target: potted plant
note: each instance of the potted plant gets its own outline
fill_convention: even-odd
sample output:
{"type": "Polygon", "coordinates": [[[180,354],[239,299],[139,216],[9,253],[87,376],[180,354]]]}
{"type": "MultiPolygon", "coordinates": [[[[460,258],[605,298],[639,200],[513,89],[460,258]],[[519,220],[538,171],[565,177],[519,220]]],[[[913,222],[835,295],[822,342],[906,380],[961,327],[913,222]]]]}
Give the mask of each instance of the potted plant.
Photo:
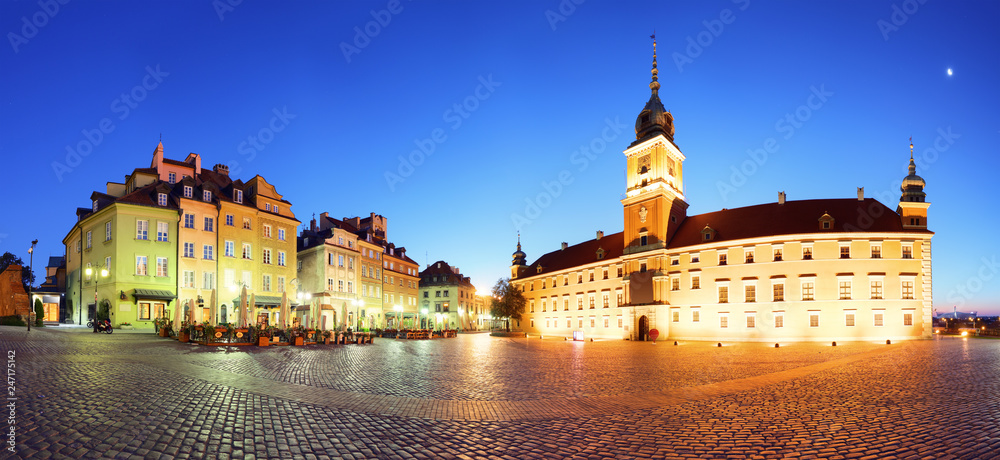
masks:
{"type": "Polygon", "coordinates": [[[254,336],[256,337],[257,345],[260,346],[267,346],[270,344],[272,332],[270,327],[262,325],[254,326],[254,336]]]}
{"type": "Polygon", "coordinates": [[[122,330],[134,330],[134,329],[133,325],[129,322],[121,322],[119,328],[122,330]]]}
{"type": "Polygon", "coordinates": [[[324,344],[329,345],[331,340],[332,332],[328,330],[325,330],[321,332],[321,336],[323,337],[324,344]]]}
{"type": "Polygon", "coordinates": [[[185,321],[181,325],[178,334],[178,340],[183,343],[186,343],[190,341],[191,333],[193,327],[185,321]]]}

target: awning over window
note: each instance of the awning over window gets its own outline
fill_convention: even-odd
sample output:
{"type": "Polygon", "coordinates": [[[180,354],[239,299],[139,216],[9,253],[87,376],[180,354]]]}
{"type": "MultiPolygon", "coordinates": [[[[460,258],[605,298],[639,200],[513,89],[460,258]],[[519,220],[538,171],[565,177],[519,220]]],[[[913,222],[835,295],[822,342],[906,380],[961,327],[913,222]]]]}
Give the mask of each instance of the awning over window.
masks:
{"type": "Polygon", "coordinates": [[[132,295],[137,303],[140,300],[155,300],[166,301],[167,305],[172,301],[176,299],[176,295],[167,290],[141,289],[135,289],[132,295]]]}
{"type": "Polygon", "coordinates": [[[256,306],[281,306],[281,296],[270,296],[258,295],[254,298],[256,306]]]}

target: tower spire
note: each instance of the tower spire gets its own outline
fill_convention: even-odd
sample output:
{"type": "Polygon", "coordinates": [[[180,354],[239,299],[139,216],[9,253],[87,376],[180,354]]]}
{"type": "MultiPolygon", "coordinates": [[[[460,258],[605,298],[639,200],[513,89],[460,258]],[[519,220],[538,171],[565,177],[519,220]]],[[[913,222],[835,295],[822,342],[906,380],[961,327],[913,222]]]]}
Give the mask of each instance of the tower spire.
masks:
{"type": "Polygon", "coordinates": [[[654,32],[650,37],[653,41],[653,57],[652,68],[651,72],[652,76],[651,82],[649,86],[653,94],[657,94],[660,85],[658,82],[658,78],[657,59],[656,50],[655,29],[654,32]]]}

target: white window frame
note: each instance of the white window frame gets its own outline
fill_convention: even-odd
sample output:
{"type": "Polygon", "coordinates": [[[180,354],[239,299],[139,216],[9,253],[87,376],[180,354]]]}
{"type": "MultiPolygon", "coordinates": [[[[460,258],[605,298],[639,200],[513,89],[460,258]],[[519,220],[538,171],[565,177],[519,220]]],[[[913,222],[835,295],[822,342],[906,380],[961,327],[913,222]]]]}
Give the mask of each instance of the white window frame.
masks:
{"type": "Polygon", "coordinates": [[[853,327],[857,326],[857,309],[845,309],[844,312],[845,324],[844,322],[845,327],[853,327]],[[852,317],[853,324],[848,324],[847,321],[849,316],[853,316],[852,317]]]}
{"type": "Polygon", "coordinates": [[[872,309],[872,327],[884,327],[885,325],[886,309],[872,309]],[[883,324],[878,324],[880,322],[883,324]]]}
{"type": "Polygon", "coordinates": [[[745,312],[745,322],[746,328],[751,329],[757,328],[756,319],[756,312],[745,312]],[[751,326],[751,322],[753,323],[751,326]]]}
{"type": "Polygon", "coordinates": [[[799,277],[800,285],[800,297],[801,301],[815,301],[816,297],[815,290],[816,290],[815,283],[816,279],[813,275],[809,277],[799,277]],[[811,298],[807,299],[806,296],[806,284],[811,284],[811,298]]]}
{"type": "Polygon", "coordinates": [[[785,301],[786,294],[785,283],[785,278],[776,278],[771,280],[771,286],[772,302],[781,302],[785,301]],[[777,299],[775,295],[775,287],[781,286],[782,295],[782,299],[777,299]]]}
{"type": "Polygon", "coordinates": [[[773,313],[774,321],[774,327],[777,328],[783,328],[784,326],[784,311],[777,311],[773,313]]]}
{"type": "Polygon", "coordinates": [[[719,320],[718,324],[720,329],[729,329],[729,312],[719,312],[719,320]]]}

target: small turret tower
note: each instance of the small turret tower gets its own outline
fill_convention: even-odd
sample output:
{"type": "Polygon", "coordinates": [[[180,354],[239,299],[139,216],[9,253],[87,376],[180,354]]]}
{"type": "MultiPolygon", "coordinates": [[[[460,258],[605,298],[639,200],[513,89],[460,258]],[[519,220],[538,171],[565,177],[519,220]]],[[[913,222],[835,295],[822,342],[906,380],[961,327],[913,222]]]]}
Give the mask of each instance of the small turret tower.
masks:
{"type": "Polygon", "coordinates": [[[925,180],[916,174],[916,168],[913,156],[913,145],[911,136],[910,143],[910,151],[911,155],[908,170],[908,174],[903,180],[901,186],[901,196],[897,211],[900,216],[904,229],[927,229],[927,210],[930,204],[926,199],[926,193],[924,192],[925,180]]]}

